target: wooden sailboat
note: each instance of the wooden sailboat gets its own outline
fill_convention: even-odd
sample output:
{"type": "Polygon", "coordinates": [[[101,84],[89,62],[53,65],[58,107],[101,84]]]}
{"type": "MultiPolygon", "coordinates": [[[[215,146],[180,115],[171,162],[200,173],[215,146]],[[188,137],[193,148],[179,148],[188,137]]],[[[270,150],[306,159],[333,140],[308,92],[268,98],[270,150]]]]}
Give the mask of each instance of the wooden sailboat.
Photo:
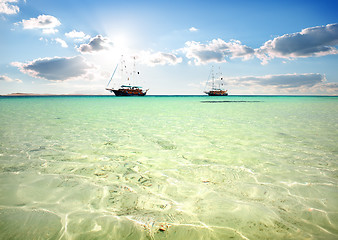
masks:
{"type": "Polygon", "coordinates": [[[215,74],[214,73],[213,68],[212,66],[211,75],[211,81],[208,81],[209,84],[211,84],[211,88],[208,90],[203,92],[211,96],[228,96],[228,91],[223,89],[224,83],[223,78],[220,73],[218,75],[220,76],[217,78],[215,78],[215,74]]]}
{"type": "Polygon", "coordinates": [[[125,61],[121,59],[121,76],[126,75],[126,79],[125,80],[126,84],[121,85],[120,87],[116,89],[108,87],[110,83],[114,76],[118,66],[118,64],[117,64],[113,73],[105,89],[111,92],[113,92],[117,96],[145,96],[147,92],[150,89],[144,90],[139,86],[131,85],[131,78],[134,78],[140,73],[135,71],[135,56],[134,58],[134,68],[133,72],[129,74],[127,71],[127,67],[125,61]]]}

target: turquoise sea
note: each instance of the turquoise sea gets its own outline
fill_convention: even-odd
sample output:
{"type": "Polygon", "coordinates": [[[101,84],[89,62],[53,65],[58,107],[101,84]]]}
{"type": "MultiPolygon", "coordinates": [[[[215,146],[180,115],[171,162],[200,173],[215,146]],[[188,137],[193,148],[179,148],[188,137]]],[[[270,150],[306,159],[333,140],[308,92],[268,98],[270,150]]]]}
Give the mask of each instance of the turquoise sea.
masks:
{"type": "Polygon", "coordinates": [[[0,103],[0,239],[185,239],[338,239],[338,97],[229,96],[225,97],[191,96],[149,96],[143,97],[79,96],[75,97],[1,97],[0,103]]]}

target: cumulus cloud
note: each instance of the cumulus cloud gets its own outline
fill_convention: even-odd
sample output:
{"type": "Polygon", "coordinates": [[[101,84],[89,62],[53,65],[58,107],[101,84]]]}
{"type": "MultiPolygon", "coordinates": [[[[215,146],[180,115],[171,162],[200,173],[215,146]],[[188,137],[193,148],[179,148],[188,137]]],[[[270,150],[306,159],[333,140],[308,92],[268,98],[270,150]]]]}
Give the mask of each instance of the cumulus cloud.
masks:
{"type": "Polygon", "coordinates": [[[20,71],[33,77],[40,78],[52,81],[61,81],[72,80],[81,77],[85,78],[88,73],[88,71],[94,68],[93,66],[86,62],[84,58],[80,56],[76,56],[74,57],[63,57],[45,58],[37,59],[27,63],[13,62],[12,65],[18,67],[20,71]]]}
{"type": "MultiPolygon", "coordinates": [[[[266,92],[273,93],[279,92],[280,93],[303,92],[317,92],[321,88],[322,90],[331,84],[326,83],[326,79],[324,75],[317,73],[306,73],[304,74],[288,74],[276,75],[254,76],[248,76],[229,78],[224,78],[224,83],[228,86],[242,87],[254,89],[257,88],[259,92],[266,90],[266,92]]],[[[334,90],[334,85],[331,89],[334,90]]]]}
{"type": "Polygon", "coordinates": [[[320,91],[325,92],[336,95],[338,95],[338,83],[324,83],[318,86],[318,87],[320,91]]]}
{"type": "Polygon", "coordinates": [[[333,54],[338,54],[338,50],[334,46],[338,44],[338,24],[329,24],[325,26],[320,26],[309,28],[304,29],[300,32],[295,33],[291,34],[286,34],[268,41],[260,48],[256,50],[256,56],[261,59],[263,63],[267,63],[270,60],[274,58],[299,58],[310,57],[315,56],[315,57],[328,55],[333,54]]]}
{"type": "Polygon", "coordinates": [[[140,62],[146,65],[152,66],[161,65],[167,65],[167,64],[171,65],[175,65],[181,62],[182,62],[182,58],[178,57],[174,54],[170,53],[158,52],[154,53],[147,51],[142,51],[140,54],[140,62]]]}
{"type": "Polygon", "coordinates": [[[79,52],[84,53],[91,53],[100,51],[105,50],[109,50],[112,46],[113,45],[110,39],[105,37],[100,36],[102,35],[98,35],[93,38],[91,38],[88,44],[81,44],[77,49],[79,52]]]}
{"type": "Polygon", "coordinates": [[[197,29],[198,28],[193,27],[189,28],[189,31],[192,32],[197,32],[199,30],[197,29]]]}
{"type": "MultiPolygon", "coordinates": [[[[197,65],[213,62],[221,63],[227,61],[227,58],[239,58],[246,60],[253,58],[255,56],[261,60],[262,64],[266,64],[270,60],[276,58],[288,59],[312,57],[316,57],[335,54],[338,54],[338,50],[336,47],[338,44],[338,23],[314,27],[304,29],[300,32],[284,35],[265,42],[260,48],[254,49],[243,44],[237,40],[231,40],[227,42],[221,39],[214,39],[206,43],[202,43],[193,41],[189,41],[185,43],[185,47],[181,49],[192,62],[197,65]]],[[[198,30],[193,27],[188,30],[193,31],[198,30]]]]}
{"type": "Polygon", "coordinates": [[[74,39],[76,41],[82,41],[86,40],[90,38],[90,36],[85,34],[84,32],[80,31],[73,30],[73,31],[66,33],[65,34],[66,37],[74,39]]]}
{"type": "Polygon", "coordinates": [[[58,29],[52,28],[46,28],[48,29],[44,29],[41,31],[45,34],[56,34],[58,31],[58,29]]]}
{"type": "Polygon", "coordinates": [[[22,23],[24,29],[42,29],[43,33],[48,34],[52,34],[58,32],[58,30],[54,28],[62,24],[60,22],[56,17],[49,15],[40,15],[36,18],[31,18],[28,20],[23,20],[19,23],[22,23]]]}
{"type": "Polygon", "coordinates": [[[16,82],[21,83],[23,82],[19,79],[13,79],[5,75],[0,75],[0,81],[12,82],[16,82]]]}
{"type": "Polygon", "coordinates": [[[61,44],[61,47],[66,48],[68,48],[68,46],[66,42],[62,39],[58,38],[55,38],[57,39],[53,39],[58,43],[61,44]]]}
{"type": "Polygon", "coordinates": [[[18,0],[0,0],[0,13],[6,14],[8,15],[17,14],[20,10],[18,6],[12,4],[18,2],[18,0]]]}
{"type": "Polygon", "coordinates": [[[241,42],[237,40],[233,40],[226,42],[221,39],[214,39],[206,44],[203,44],[199,42],[191,41],[186,42],[185,46],[182,50],[186,55],[186,57],[193,60],[196,65],[205,64],[211,62],[216,62],[220,63],[222,62],[226,62],[226,57],[233,58],[241,58],[244,60],[248,60],[254,56],[254,50],[251,48],[241,44],[241,42]]]}

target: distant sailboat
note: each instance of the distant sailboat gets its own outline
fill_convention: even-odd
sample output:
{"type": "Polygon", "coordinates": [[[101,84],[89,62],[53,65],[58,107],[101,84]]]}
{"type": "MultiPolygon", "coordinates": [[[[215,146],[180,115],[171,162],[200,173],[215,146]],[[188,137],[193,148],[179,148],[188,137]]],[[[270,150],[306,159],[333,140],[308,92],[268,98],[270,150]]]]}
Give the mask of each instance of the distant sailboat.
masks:
{"type": "Polygon", "coordinates": [[[125,72],[126,77],[127,78],[122,80],[127,84],[125,84],[121,85],[118,89],[110,88],[108,88],[109,85],[114,76],[118,66],[118,64],[117,64],[113,73],[105,89],[111,92],[113,92],[117,96],[145,96],[147,92],[150,89],[144,90],[142,90],[142,87],[133,85],[131,85],[131,79],[129,78],[135,78],[137,72],[138,75],[140,73],[135,71],[135,56],[134,59],[134,69],[132,73],[128,75],[126,63],[122,58],[121,61],[121,71],[122,79],[125,72]]]}
{"type": "Polygon", "coordinates": [[[211,96],[228,96],[228,93],[226,89],[225,91],[223,87],[224,85],[223,77],[221,75],[221,73],[217,74],[219,75],[218,78],[215,78],[215,75],[213,70],[213,66],[212,65],[211,76],[211,81],[208,81],[207,84],[208,88],[211,88],[208,90],[203,92],[211,96]],[[209,87],[208,85],[209,82],[209,87]]]}

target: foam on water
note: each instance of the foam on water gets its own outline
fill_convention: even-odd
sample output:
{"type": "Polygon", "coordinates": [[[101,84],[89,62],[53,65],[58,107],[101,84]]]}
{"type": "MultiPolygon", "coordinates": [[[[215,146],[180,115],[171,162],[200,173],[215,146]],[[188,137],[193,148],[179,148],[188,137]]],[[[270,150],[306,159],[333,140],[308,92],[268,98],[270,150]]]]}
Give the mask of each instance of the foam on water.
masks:
{"type": "Polygon", "coordinates": [[[0,239],[235,239],[338,239],[337,142],[338,130],[338,98],[331,97],[158,97],[148,96],[141,98],[91,97],[56,97],[0,98],[0,239]]]}

